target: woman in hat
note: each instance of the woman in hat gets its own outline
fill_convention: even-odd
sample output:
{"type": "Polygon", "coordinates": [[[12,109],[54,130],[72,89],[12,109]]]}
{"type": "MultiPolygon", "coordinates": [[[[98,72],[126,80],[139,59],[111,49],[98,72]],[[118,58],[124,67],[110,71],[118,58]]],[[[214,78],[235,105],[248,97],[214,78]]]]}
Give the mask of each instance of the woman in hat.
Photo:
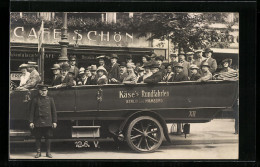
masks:
{"type": "Polygon", "coordinates": [[[126,84],[136,84],[137,82],[137,76],[136,76],[134,71],[135,67],[136,66],[132,63],[127,63],[127,71],[128,75],[123,79],[123,83],[126,84]]]}
{"type": "Polygon", "coordinates": [[[19,70],[23,73],[22,74],[20,78],[20,83],[18,88],[23,86],[24,85],[25,85],[29,78],[30,74],[27,70],[27,65],[26,64],[22,64],[19,66],[19,70]]]}
{"type": "Polygon", "coordinates": [[[162,81],[165,82],[170,82],[172,79],[174,75],[174,71],[173,73],[171,64],[168,64],[166,67],[166,72],[164,76],[163,77],[162,81]]]}
{"type": "Polygon", "coordinates": [[[212,80],[212,75],[209,69],[210,69],[210,67],[208,63],[206,62],[202,62],[201,67],[202,72],[201,77],[201,78],[196,81],[201,81],[199,82],[204,81],[212,80]]]}
{"type": "Polygon", "coordinates": [[[142,66],[143,68],[144,64],[148,62],[149,60],[150,62],[150,57],[148,55],[144,55],[143,57],[142,55],[142,60],[143,64],[142,66]]]}
{"type": "Polygon", "coordinates": [[[98,75],[97,81],[97,85],[101,85],[109,83],[108,82],[108,80],[106,74],[107,76],[107,71],[106,70],[103,66],[99,66],[101,67],[98,67],[97,72],[97,77],[98,75]]]}
{"type": "Polygon", "coordinates": [[[54,75],[52,83],[52,86],[59,85],[61,84],[61,78],[60,69],[61,69],[59,64],[54,64],[52,69],[51,67],[51,71],[52,70],[54,75]]]}
{"type": "Polygon", "coordinates": [[[213,79],[226,80],[238,80],[238,72],[235,70],[231,68],[230,67],[232,63],[232,59],[224,59],[222,62],[223,68],[219,73],[214,75],[213,78],[213,79]]]}

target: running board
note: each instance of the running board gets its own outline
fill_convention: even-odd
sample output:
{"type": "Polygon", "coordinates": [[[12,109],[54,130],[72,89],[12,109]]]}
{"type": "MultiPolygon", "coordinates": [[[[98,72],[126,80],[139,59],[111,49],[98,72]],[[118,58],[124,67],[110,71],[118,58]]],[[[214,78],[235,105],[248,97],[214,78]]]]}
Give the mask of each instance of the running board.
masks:
{"type": "Polygon", "coordinates": [[[16,130],[10,129],[9,133],[10,135],[10,137],[25,136],[31,136],[31,132],[28,130],[16,130]]]}

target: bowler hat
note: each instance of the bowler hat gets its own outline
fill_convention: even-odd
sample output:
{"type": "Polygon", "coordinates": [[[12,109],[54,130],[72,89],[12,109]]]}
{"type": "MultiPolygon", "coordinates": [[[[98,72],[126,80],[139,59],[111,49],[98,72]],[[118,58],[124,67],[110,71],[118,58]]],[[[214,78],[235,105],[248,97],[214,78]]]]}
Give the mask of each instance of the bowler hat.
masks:
{"type": "Polygon", "coordinates": [[[29,66],[26,64],[21,64],[18,69],[19,69],[19,70],[23,68],[27,68],[29,66]]]}
{"type": "Polygon", "coordinates": [[[70,61],[76,61],[76,56],[71,56],[70,59],[70,61]]]}
{"type": "Polygon", "coordinates": [[[157,56],[155,59],[155,60],[159,60],[163,61],[164,60],[164,56],[160,55],[161,56],[157,56]]]}
{"type": "Polygon", "coordinates": [[[101,55],[96,58],[97,59],[105,59],[107,57],[105,55],[101,55]]]}
{"type": "Polygon", "coordinates": [[[197,65],[192,64],[190,67],[190,69],[199,69],[197,66],[197,65]]]}
{"type": "Polygon", "coordinates": [[[126,59],[132,59],[132,55],[128,55],[127,54],[126,59]]]}
{"type": "Polygon", "coordinates": [[[84,74],[85,72],[85,68],[83,67],[82,66],[79,70],[79,74],[84,74]]]}
{"type": "Polygon", "coordinates": [[[27,66],[28,67],[38,67],[37,63],[32,61],[28,61],[27,66]]]}
{"type": "Polygon", "coordinates": [[[182,63],[178,63],[173,67],[178,67],[183,68],[183,67],[182,63]]]}
{"type": "Polygon", "coordinates": [[[50,69],[53,70],[61,69],[59,64],[53,64],[53,67],[50,69]]]}
{"type": "Polygon", "coordinates": [[[209,49],[211,48],[207,48],[203,51],[206,53],[210,52],[213,53],[213,50],[209,49]]]}
{"type": "Polygon", "coordinates": [[[232,59],[226,58],[228,59],[224,59],[222,62],[223,65],[224,62],[228,62],[228,63],[230,67],[232,63],[232,59]]]}
{"type": "Polygon", "coordinates": [[[96,71],[97,70],[97,66],[95,65],[91,65],[90,71],[96,71]]]}
{"type": "Polygon", "coordinates": [[[64,63],[63,65],[62,63],[61,69],[64,70],[68,71],[70,68],[70,66],[68,64],[64,63]]]}
{"type": "Polygon", "coordinates": [[[112,58],[110,59],[114,58],[118,59],[118,56],[116,54],[112,54],[110,58],[112,58]]]}
{"type": "Polygon", "coordinates": [[[202,62],[201,67],[204,66],[210,67],[208,63],[206,62],[202,62]]]}
{"type": "Polygon", "coordinates": [[[39,90],[48,90],[48,85],[42,84],[38,84],[37,87],[39,90]]]}
{"type": "Polygon", "coordinates": [[[120,65],[120,67],[126,67],[126,63],[125,62],[121,62],[120,65]]]}

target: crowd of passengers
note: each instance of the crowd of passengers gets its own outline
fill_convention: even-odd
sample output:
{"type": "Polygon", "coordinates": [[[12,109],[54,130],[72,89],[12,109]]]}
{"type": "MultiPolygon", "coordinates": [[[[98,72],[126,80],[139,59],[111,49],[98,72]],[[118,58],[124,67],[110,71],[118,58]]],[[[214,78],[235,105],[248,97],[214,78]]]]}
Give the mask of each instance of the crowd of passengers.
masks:
{"type": "MultiPolygon", "coordinates": [[[[230,67],[233,59],[225,59],[221,62],[223,67],[221,71],[216,73],[217,67],[217,63],[215,59],[211,57],[213,52],[210,48],[206,48],[204,51],[198,50],[191,52],[175,54],[170,54],[171,61],[168,65],[163,65],[164,56],[158,56],[154,53],[150,55],[146,55],[142,56],[142,63],[134,63],[131,55],[126,55],[126,62],[122,62],[118,63],[118,56],[112,53],[109,57],[111,64],[109,65],[105,64],[105,60],[108,56],[102,55],[97,57],[98,65],[91,65],[85,68],[83,67],[78,68],[76,65],[76,57],[71,57],[69,62],[64,61],[59,64],[54,64],[52,69],[53,75],[52,86],[57,88],[74,86],[79,85],[92,85],[115,84],[131,84],[142,83],[155,84],[159,82],[169,82],[192,81],[196,81],[203,82],[214,79],[215,80],[238,80],[238,72],[230,67]]],[[[17,90],[34,88],[41,80],[40,76],[36,69],[38,68],[36,62],[30,62],[20,65],[19,68],[22,72],[22,74],[19,87],[16,88],[17,90]]]]}

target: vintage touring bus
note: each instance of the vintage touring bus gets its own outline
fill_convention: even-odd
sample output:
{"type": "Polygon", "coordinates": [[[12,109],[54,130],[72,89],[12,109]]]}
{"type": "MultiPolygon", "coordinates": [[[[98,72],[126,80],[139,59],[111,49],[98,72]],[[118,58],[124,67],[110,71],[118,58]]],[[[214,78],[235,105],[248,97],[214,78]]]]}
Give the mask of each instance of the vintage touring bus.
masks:
{"type": "MultiPolygon", "coordinates": [[[[192,81],[160,83],[152,85],[146,84],[139,84],[131,85],[117,84],[76,86],[69,88],[61,88],[57,89],[50,86],[48,95],[53,97],[56,105],[58,120],[58,126],[54,135],[54,139],[86,140],[95,138],[97,140],[109,137],[113,137],[115,141],[119,140],[126,141],[130,148],[138,152],[153,152],[160,146],[164,138],[170,142],[170,139],[168,134],[167,123],[202,123],[211,121],[217,113],[224,110],[231,110],[233,106],[238,98],[238,81],[221,81],[214,80],[206,82],[196,82],[192,81]]],[[[26,140],[32,138],[29,128],[28,117],[31,99],[38,93],[37,89],[27,91],[10,91],[10,141],[21,140],[26,140]]],[[[188,133],[186,129],[184,133],[188,133]]]]}

